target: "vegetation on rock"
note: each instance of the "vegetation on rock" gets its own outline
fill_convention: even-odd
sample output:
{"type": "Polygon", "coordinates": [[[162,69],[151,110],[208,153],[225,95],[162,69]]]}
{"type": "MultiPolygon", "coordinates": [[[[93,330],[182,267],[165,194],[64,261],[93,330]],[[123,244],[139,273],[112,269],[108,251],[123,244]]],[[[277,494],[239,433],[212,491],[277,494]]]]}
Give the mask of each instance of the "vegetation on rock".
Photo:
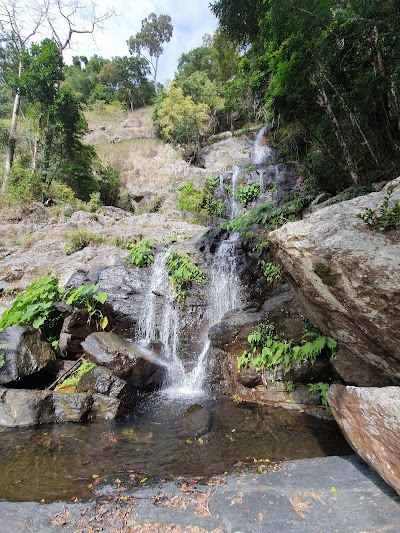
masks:
{"type": "Polygon", "coordinates": [[[179,302],[183,303],[186,298],[187,294],[186,290],[192,282],[200,284],[204,281],[205,277],[203,273],[194,261],[191,260],[188,252],[179,252],[176,248],[172,248],[165,262],[167,271],[171,284],[179,302]]]}

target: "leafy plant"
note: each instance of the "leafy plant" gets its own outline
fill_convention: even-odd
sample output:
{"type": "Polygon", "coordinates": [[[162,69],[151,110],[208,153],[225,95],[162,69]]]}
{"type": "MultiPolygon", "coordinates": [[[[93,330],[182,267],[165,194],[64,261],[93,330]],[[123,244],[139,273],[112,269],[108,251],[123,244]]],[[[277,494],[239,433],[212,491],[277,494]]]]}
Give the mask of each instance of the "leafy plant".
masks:
{"type": "Polygon", "coordinates": [[[258,370],[267,369],[275,373],[279,365],[284,364],[284,373],[286,374],[291,370],[293,363],[299,364],[304,361],[309,361],[314,364],[318,355],[326,348],[334,355],[337,345],[335,340],[329,337],[321,335],[309,341],[303,340],[302,345],[294,345],[292,340],[289,340],[280,338],[272,324],[262,324],[253,333],[248,336],[248,341],[250,346],[250,350],[244,351],[242,355],[238,357],[238,363],[239,367],[247,367],[252,365],[258,370]]]}
{"type": "Polygon", "coordinates": [[[240,186],[236,192],[236,199],[240,202],[243,207],[245,207],[251,202],[255,200],[259,197],[260,193],[260,185],[255,183],[252,184],[240,186]]]}
{"type": "Polygon", "coordinates": [[[64,380],[61,384],[57,386],[56,391],[60,391],[67,387],[73,387],[75,390],[79,383],[79,382],[83,375],[87,373],[97,366],[96,364],[88,361],[83,361],[77,370],[70,376],[64,380]]]}
{"type": "Polygon", "coordinates": [[[154,260],[154,257],[151,250],[152,246],[152,242],[147,238],[143,238],[134,244],[128,244],[127,247],[129,251],[129,260],[134,266],[139,268],[146,267],[150,266],[154,260]]]}
{"type": "Polygon", "coordinates": [[[286,388],[289,393],[290,393],[294,392],[295,388],[295,386],[293,380],[289,380],[285,382],[286,388]]]}
{"type": "Polygon", "coordinates": [[[99,308],[99,304],[104,304],[107,299],[107,293],[99,291],[99,284],[93,285],[82,285],[76,288],[67,289],[61,288],[59,289],[63,299],[69,305],[86,308],[88,313],[88,324],[94,318],[101,329],[105,329],[108,324],[108,319],[103,314],[99,308]]]}
{"type": "Polygon", "coordinates": [[[186,289],[190,283],[194,282],[199,284],[203,282],[205,278],[203,273],[196,264],[196,263],[190,260],[188,252],[179,252],[177,249],[173,248],[166,260],[166,267],[171,284],[179,302],[183,303],[187,295],[186,293],[186,289]]]}
{"type": "Polygon", "coordinates": [[[280,268],[272,262],[268,262],[261,259],[258,263],[268,283],[272,285],[278,284],[282,281],[280,268]]]}
{"type": "Polygon", "coordinates": [[[308,385],[308,389],[310,396],[315,395],[313,394],[318,393],[320,397],[320,402],[323,406],[327,407],[328,406],[327,395],[330,385],[327,383],[321,382],[317,382],[319,383],[309,383],[308,385]]]}
{"type": "Polygon", "coordinates": [[[5,310],[0,320],[0,330],[12,326],[31,326],[38,329],[44,326],[49,334],[52,328],[53,322],[55,320],[54,303],[58,300],[59,292],[56,277],[48,277],[37,281],[32,284],[16,298],[9,308],[5,310]]]}
{"type": "Polygon", "coordinates": [[[210,191],[214,191],[219,185],[220,184],[220,180],[219,176],[209,176],[207,177],[206,178],[206,186],[210,191]]]}
{"type": "Polygon", "coordinates": [[[396,202],[390,205],[390,200],[396,187],[390,188],[380,206],[375,210],[368,208],[362,213],[357,214],[357,217],[363,220],[367,225],[375,227],[383,231],[400,228],[400,202],[396,202]]]}
{"type": "Polygon", "coordinates": [[[199,213],[202,207],[204,200],[204,191],[195,188],[192,181],[189,181],[179,189],[179,193],[177,202],[177,206],[179,210],[191,212],[199,213]]]}

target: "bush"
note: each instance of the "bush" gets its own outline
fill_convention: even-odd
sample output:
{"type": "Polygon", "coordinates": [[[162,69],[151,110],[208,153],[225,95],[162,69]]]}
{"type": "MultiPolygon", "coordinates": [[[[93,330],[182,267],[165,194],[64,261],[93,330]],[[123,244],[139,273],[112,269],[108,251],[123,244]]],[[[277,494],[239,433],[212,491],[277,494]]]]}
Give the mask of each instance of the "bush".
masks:
{"type": "Polygon", "coordinates": [[[64,247],[64,252],[66,255],[70,255],[92,244],[101,244],[105,242],[105,240],[102,236],[80,229],[82,230],[77,230],[69,234],[64,235],[68,242],[64,247]]]}
{"type": "Polygon", "coordinates": [[[202,283],[206,278],[195,262],[190,260],[188,252],[180,252],[173,247],[166,261],[166,267],[170,282],[180,303],[183,303],[187,295],[186,292],[187,287],[193,282],[198,283],[202,283]]]}
{"type": "Polygon", "coordinates": [[[151,240],[144,238],[134,244],[128,244],[127,247],[129,250],[129,260],[134,266],[139,268],[146,267],[150,266],[154,260],[154,257],[151,251],[152,245],[151,240]]]}
{"type": "Polygon", "coordinates": [[[197,213],[200,213],[204,202],[204,190],[195,189],[192,181],[189,181],[179,189],[179,193],[177,202],[177,206],[179,210],[197,213]]]}

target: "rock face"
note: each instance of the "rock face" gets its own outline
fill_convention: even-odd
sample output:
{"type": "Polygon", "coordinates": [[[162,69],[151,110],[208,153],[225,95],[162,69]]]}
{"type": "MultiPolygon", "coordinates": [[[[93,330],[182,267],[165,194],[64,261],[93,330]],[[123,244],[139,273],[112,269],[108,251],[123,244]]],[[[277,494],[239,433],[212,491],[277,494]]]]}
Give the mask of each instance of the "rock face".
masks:
{"type": "Polygon", "coordinates": [[[78,392],[90,392],[112,397],[117,398],[126,405],[128,405],[133,402],[133,397],[127,383],[113,374],[110,370],[100,367],[95,367],[80,378],[77,388],[78,392]]]}
{"type": "Polygon", "coordinates": [[[369,388],[347,387],[340,385],[332,385],[329,390],[327,397],[334,416],[349,443],[362,458],[383,477],[387,483],[400,493],[400,387],[369,388]]]}
{"type": "Polygon", "coordinates": [[[113,333],[101,332],[103,333],[93,333],[86,338],[82,345],[90,360],[100,366],[104,366],[117,376],[126,380],[129,385],[133,387],[142,389],[153,388],[162,383],[165,369],[156,358],[149,353],[133,343],[124,340],[113,333]]]}
{"type": "Polygon", "coordinates": [[[106,396],[99,394],[80,393],[66,394],[43,390],[9,389],[0,387],[0,426],[13,427],[18,427],[60,422],[80,422],[89,419],[109,419],[114,418],[123,412],[121,401],[116,398],[106,396]]]}
{"type": "Polygon", "coordinates": [[[30,376],[46,368],[49,364],[55,360],[55,356],[49,344],[41,340],[39,331],[32,328],[13,326],[0,331],[0,352],[4,359],[4,364],[0,368],[0,384],[7,384],[18,380],[23,377],[30,376]]]}
{"type": "MultiPolygon", "coordinates": [[[[374,193],[319,210],[302,221],[287,224],[269,235],[274,255],[283,267],[287,278],[310,319],[326,334],[331,336],[359,358],[375,368],[388,383],[400,383],[400,245],[397,232],[385,233],[371,229],[356,216],[367,208],[376,210],[382,204],[386,191],[374,193]]],[[[393,201],[400,201],[400,187],[392,195],[393,201]]],[[[351,380],[358,385],[358,379],[353,372],[351,380]]],[[[366,385],[364,376],[359,381],[366,385]]]]}

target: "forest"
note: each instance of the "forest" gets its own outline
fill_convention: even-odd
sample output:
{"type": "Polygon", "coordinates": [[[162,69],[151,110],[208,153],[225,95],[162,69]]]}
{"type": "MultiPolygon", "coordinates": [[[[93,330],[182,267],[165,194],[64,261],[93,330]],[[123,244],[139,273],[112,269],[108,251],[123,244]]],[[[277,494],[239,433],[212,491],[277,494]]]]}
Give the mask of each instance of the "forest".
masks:
{"type": "MultiPolygon", "coordinates": [[[[64,41],[53,32],[40,41],[40,30],[28,39],[18,31],[17,11],[7,10],[5,1],[0,4],[0,148],[4,166],[2,188],[14,198],[55,202],[74,197],[87,201],[94,195],[103,203],[118,205],[119,177],[114,169],[101,163],[93,148],[83,141],[88,126],[83,112],[100,101],[110,105],[122,105],[129,111],[154,104],[153,117],[156,134],[167,142],[180,147],[189,161],[195,161],[198,150],[216,134],[225,131],[236,132],[267,123],[272,125],[271,138],[281,160],[294,163],[305,178],[310,195],[323,191],[337,193],[350,187],[368,189],[372,183],[397,178],[400,134],[399,99],[400,39],[399,34],[400,4],[395,1],[372,2],[365,0],[278,0],[218,0],[210,5],[220,24],[214,35],[205,35],[201,46],[181,54],[174,79],[163,87],[157,80],[158,59],[162,61],[163,45],[171,39],[173,28],[170,16],[151,14],[143,20],[141,30],[127,39],[127,55],[113,58],[74,56],[71,66],[63,62],[64,41]]],[[[45,26],[45,13],[35,30],[45,26]]],[[[73,27],[69,39],[82,29],[73,27]]]]}

